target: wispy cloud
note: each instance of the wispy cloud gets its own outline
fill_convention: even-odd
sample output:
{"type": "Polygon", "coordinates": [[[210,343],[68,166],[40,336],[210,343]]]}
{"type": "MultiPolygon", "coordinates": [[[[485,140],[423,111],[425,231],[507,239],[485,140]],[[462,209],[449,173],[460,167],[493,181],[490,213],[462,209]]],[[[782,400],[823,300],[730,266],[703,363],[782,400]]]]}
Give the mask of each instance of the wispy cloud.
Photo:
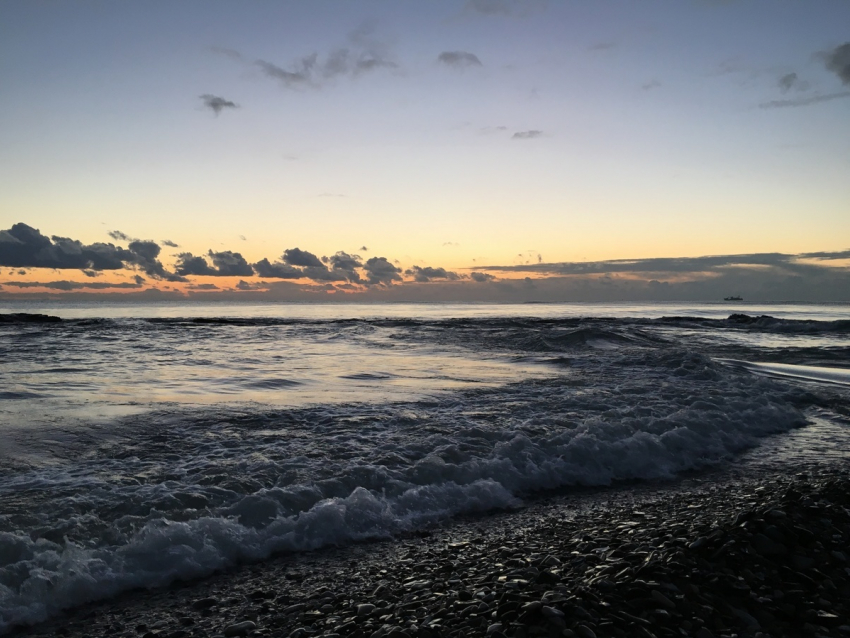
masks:
{"type": "Polygon", "coordinates": [[[850,97],[850,91],[846,91],[837,93],[779,100],[774,100],[762,103],[759,106],[764,109],[782,108],[807,106],[850,97]]]}
{"type": "Polygon", "coordinates": [[[438,55],[437,61],[445,65],[456,68],[466,68],[474,66],[483,66],[481,61],[475,54],[464,51],[444,51],[438,55]]]}
{"type": "Polygon", "coordinates": [[[102,282],[79,282],[64,280],[59,281],[37,282],[7,281],[2,283],[8,286],[15,287],[20,289],[39,288],[43,288],[62,291],[69,291],[91,289],[97,290],[116,289],[140,289],[141,283],[116,282],[118,283],[102,282]]]}
{"type": "Polygon", "coordinates": [[[464,6],[465,12],[484,16],[521,17],[525,17],[546,6],[546,0],[468,0],[464,6]]]}
{"type": "Polygon", "coordinates": [[[758,266],[787,268],[791,270],[828,269],[833,266],[800,263],[801,259],[836,260],[850,258],[850,251],[794,254],[768,253],[671,258],[626,259],[589,262],[528,263],[516,265],[500,265],[484,266],[480,268],[491,271],[540,273],[562,275],[579,275],[613,273],[644,273],[648,272],[685,273],[697,273],[734,267],[749,267],[758,266]]]}
{"type": "Polygon", "coordinates": [[[203,101],[205,107],[211,109],[217,117],[224,109],[234,109],[239,108],[237,104],[221,97],[210,94],[205,94],[198,97],[203,101]]]}
{"type": "Polygon", "coordinates": [[[512,135],[512,139],[524,140],[529,139],[533,139],[538,138],[543,136],[543,132],[539,130],[528,130],[516,132],[512,135]]]}
{"type": "Polygon", "coordinates": [[[314,52],[298,59],[286,67],[264,60],[258,60],[254,63],[268,77],[280,81],[282,85],[288,88],[319,87],[328,81],[341,77],[355,77],[381,69],[394,69],[399,67],[392,53],[390,45],[377,37],[375,25],[370,22],[349,33],[346,46],[335,49],[324,55],[314,52]]]}

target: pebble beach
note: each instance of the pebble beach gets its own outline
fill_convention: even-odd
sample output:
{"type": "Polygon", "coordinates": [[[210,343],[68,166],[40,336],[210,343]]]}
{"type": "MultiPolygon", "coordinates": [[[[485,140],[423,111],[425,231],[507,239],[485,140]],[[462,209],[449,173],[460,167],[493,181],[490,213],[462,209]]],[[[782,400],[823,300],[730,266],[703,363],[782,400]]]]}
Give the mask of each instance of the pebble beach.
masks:
{"type": "Polygon", "coordinates": [[[176,584],[166,589],[133,591],[111,601],[84,606],[49,622],[14,632],[20,636],[180,638],[234,636],[335,636],[381,638],[576,636],[713,637],[850,636],[850,466],[836,461],[820,465],[809,464],[790,475],[784,471],[697,476],[671,483],[634,485],[543,496],[515,511],[462,519],[408,536],[297,555],[283,555],[264,563],[239,567],[200,581],[176,584]]]}

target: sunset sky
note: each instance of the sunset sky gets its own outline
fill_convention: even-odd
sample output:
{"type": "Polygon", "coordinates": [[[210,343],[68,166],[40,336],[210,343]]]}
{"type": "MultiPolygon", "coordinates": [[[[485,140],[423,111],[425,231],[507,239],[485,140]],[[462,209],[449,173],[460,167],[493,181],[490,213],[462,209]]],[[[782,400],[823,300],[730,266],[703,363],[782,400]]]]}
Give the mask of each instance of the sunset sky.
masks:
{"type": "Polygon", "coordinates": [[[0,294],[204,289],[297,298],[304,294],[359,292],[364,298],[516,300],[709,297],[720,293],[850,300],[850,2],[704,0],[564,2],[493,0],[447,1],[143,2],[4,0],[0,11],[0,294]],[[112,243],[111,264],[67,258],[71,250],[112,243]],[[25,242],[17,223],[41,232],[25,242]]]}

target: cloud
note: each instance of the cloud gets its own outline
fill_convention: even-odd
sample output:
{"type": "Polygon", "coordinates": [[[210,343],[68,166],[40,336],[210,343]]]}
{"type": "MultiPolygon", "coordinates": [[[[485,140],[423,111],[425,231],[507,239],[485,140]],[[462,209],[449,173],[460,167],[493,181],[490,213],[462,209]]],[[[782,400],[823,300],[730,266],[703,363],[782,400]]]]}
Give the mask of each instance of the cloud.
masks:
{"type": "Polygon", "coordinates": [[[368,247],[364,245],[360,247],[359,250],[363,252],[368,252],[368,247]]]}
{"type": "Polygon", "coordinates": [[[117,241],[130,241],[133,239],[121,231],[115,230],[109,232],[108,235],[113,239],[117,241]]]}
{"type": "Polygon", "coordinates": [[[329,263],[332,271],[335,271],[344,276],[347,281],[354,283],[360,283],[362,280],[360,275],[356,269],[364,267],[359,255],[351,255],[343,251],[339,251],[327,259],[327,263],[329,263]]]}
{"type": "Polygon", "coordinates": [[[268,288],[268,284],[265,282],[246,282],[245,280],[241,280],[236,284],[235,288],[242,291],[259,290],[264,290],[268,288]]]}
{"type": "Polygon", "coordinates": [[[759,104],[760,108],[766,109],[781,108],[806,106],[850,97],[850,91],[792,99],[775,100],[759,104]]]}
{"type": "Polygon", "coordinates": [[[539,130],[527,130],[525,131],[520,131],[513,134],[512,139],[531,139],[538,138],[543,136],[543,132],[539,130]]]}
{"type": "Polygon", "coordinates": [[[645,83],[641,86],[642,90],[647,91],[653,90],[654,89],[659,88],[663,85],[657,80],[654,79],[645,83]]]}
{"type": "Polygon", "coordinates": [[[755,267],[773,267],[800,273],[810,272],[814,270],[834,270],[829,266],[800,263],[799,259],[812,259],[827,260],[844,259],[850,257],[850,251],[834,252],[806,253],[797,255],[778,253],[764,253],[676,258],[627,259],[590,262],[575,262],[543,263],[503,266],[485,266],[486,270],[494,270],[506,272],[518,272],[541,273],[559,275],[586,275],[620,273],[650,273],[687,274],[755,267]]]}
{"type": "Polygon", "coordinates": [[[296,63],[294,69],[288,71],[269,62],[258,60],[255,63],[262,71],[267,76],[280,81],[287,87],[300,86],[310,84],[317,57],[315,53],[313,55],[302,58],[296,63]]]}
{"type": "Polygon", "coordinates": [[[254,271],[261,277],[284,279],[301,279],[305,278],[317,281],[331,282],[340,281],[349,281],[360,282],[360,276],[354,269],[362,265],[357,256],[350,256],[345,253],[338,253],[330,258],[324,257],[320,260],[315,254],[296,248],[285,250],[281,262],[272,263],[265,259],[253,264],[254,271]],[[331,264],[330,269],[324,264],[331,264]]]}
{"type": "MultiPolygon", "coordinates": [[[[36,229],[22,223],[17,223],[7,230],[0,230],[0,266],[33,268],[72,269],[95,271],[124,269],[129,266],[137,266],[151,276],[172,281],[181,281],[179,277],[167,271],[157,259],[160,249],[154,241],[132,240],[126,249],[118,246],[99,242],[87,245],[77,240],[65,237],[53,236],[49,238],[36,229]]],[[[127,237],[119,231],[112,231],[122,237],[127,237]]]]}
{"type": "Polygon", "coordinates": [[[602,51],[609,50],[613,49],[617,47],[617,43],[608,41],[596,43],[588,47],[588,50],[595,51],[602,51]]]}
{"type": "Polygon", "coordinates": [[[264,60],[257,60],[255,63],[267,77],[278,80],[287,88],[297,88],[310,86],[319,87],[325,82],[341,77],[353,78],[380,69],[393,69],[399,67],[390,52],[390,46],[375,37],[375,24],[367,23],[349,33],[347,46],[337,48],[321,57],[316,53],[301,57],[291,64],[288,69],[264,60]]]}
{"type": "Polygon", "coordinates": [[[216,284],[210,283],[203,283],[199,284],[192,284],[186,287],[189,290],[203,291],[212,290],[219,290],[219,288],[216,284]]]}
{"type": "Polygon", "coordinates": [[[211,250],[207,253],[212,260],[218,276],[253,276],[253,270],[241,254],[237,252],[227,251],[215,252],[211,250]]]}
{"type": "Polygon", "coordinates": [[[78,282],[63,280],[58,281],[42,282],[31,282],[9,281],[3,283],[6,285],[21,288],[46,288],[55,290],[66,291],[89,289],[137,289],[141,287],[139,283],[118,282],[120,283],[98,282],[78,282]]]}
{"type": "Polygon", "coordinates": [[[279,262],[275,263],[271,263],[267,258],[265,258],[253,264],[253,269],[258,275],[262,277],[282,279],[300,279],[306,276],[301,269],[285,264],[279,262]]]}
{"type": "Polygon", "coordinates": [[[315,254],[297,248],[286,249],[283,254],[282,258],[285,263],[294,266],[325,268],[321,260],[315,254]]]}
{"type": "Polygon", "coordinates": [[[189,275],[202,276],[215,275],[216,271],[211,267],[203,256],[195,256],[191,253],[185,252],[177,255],[177,261],[175,265],[175,271],[178,275],[185,276],[189,275]]]}
{"type": "Polygon", "coordinates": [[[486,273],[478,272],[473,272],[469,274],[473,281],[481,283],[493,281],[496,279],[494,276],[486,273]]]}
{"type": "Polygon", "coordinates": [[[172,241],[165,239],[167,240],[162,240],[161,243],[164,246],[173,248],[177,248],[180,246],[172,241]]]}
{"type": "Polygon", "coordinates": [[[509,17],[513,16],[524,17],[532,13],[535,9],[545,7],[546,3],[542,0],[466,0],[465,9],[468,12],[488,16],[498,16],[509,17]]]}
{"type": "Polygon", "coordinates": [[[779,78],[778,84],[782,92],[786,92],[790,90],[798,81],[798,77],[797,73],[793,72],[784,75],[779,78]]]}
{"type": "Polygon", "coordinates": [[[432,267],[428,266],[424,267],[414,266],[410,269],[406,270],[404,274],[409,276],[413,276],[416,282],[428,282],[434,280],[448,280],[455,281],[461,279],[461,276],[454,272],[448,271],[444,268],[440,267],[432,267]]]}
{"type": "Polygon", "coordinates": [[[178,282],[186,281],[179,273],[175,274],[166,270],[158,258],[161,251],[160,246],[155,242],[151,240],[134,240],[128,244],[128,247],[135,257],[129,262],[141,268],[148,275],[157,279],[163,279],[167,281],[178,282]]]}
{"type": "Polygon", "coordinates": [[[175,270],[178,275],[185,276],[189,275],[200,276],[252,276],[254,271],[241,254],[230,251],[223,251],[217,252],[209,249],[208,254],[213,263],[212,267],[203,256],[195,256],[191,253],[186,252],[178,254],[175,270]]]}
{"type": "Polygon", "coordinates": [[[823,55],[825,63],[827,69],[835,73],[841,80],[843,84],[850,84],[850,42],[847,42],[830,51],[825,52],[823,55]]]}
{"type": "Polygon", "coordinates": [[[463,51],[445,51],[440,53],[437,59],[440,63],[457,68],[467,68],[473,66],[483,66],[479,58],[475,55],[471,53],[463,51]]]}
{"type": "Polygon", "coordinates": [[[820,252],[803,253],[796,256],[800,258],[807,259],[832,260],[837,260],[850,259],[850,250],[844,251],[820,252]]]}
{"type": "Polygon", "coordinates": [[[395,266],[384,257],[373,257],[366,261],[363,266],[366,276],[366,283],[369,285],[390,286],[394,281],[403,281],[400,275],[401,270],[395,266]]]}
{"type": "Polygon", "coordinates": [[[144,283],[146,280],[145,278],[139,275],[134,275],[133,280],[134,278],[135,283],[140,285],[144,283]]]}
{"type": "Polygon", "coordinates": [[[221,97],[209,94],[205,94],[198,97],[203,101],[205,107],[211,109],[217,117],[222,110],[230,108],[231,109],[239,108],[238,105],[231,101],[225,99],[221,97]]]}

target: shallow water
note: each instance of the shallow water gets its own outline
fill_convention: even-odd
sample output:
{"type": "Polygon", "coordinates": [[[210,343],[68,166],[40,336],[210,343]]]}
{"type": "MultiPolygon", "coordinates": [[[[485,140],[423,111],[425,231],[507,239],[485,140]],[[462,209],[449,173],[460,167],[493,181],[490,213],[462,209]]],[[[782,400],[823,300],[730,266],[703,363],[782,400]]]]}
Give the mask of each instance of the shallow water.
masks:
{"type": "Polygon", "coordinates": [[[850,325],[846,306],[588,305],[199,306],[195,305],[38,307],[30,304],[12,311],[55,313],[67,320],[53,324],[0,324],[0,631],[14,623],[39,621],[56,610],[137,586],[151,586],[208,573],[235,562],[365,538],[384,537],[461,513],[512,507],[538,490],[634,479],[668,478],[691,470],[737,463],[743,453],[781,459],[789,450],[846,456],[850,407],[850,325]]]}

